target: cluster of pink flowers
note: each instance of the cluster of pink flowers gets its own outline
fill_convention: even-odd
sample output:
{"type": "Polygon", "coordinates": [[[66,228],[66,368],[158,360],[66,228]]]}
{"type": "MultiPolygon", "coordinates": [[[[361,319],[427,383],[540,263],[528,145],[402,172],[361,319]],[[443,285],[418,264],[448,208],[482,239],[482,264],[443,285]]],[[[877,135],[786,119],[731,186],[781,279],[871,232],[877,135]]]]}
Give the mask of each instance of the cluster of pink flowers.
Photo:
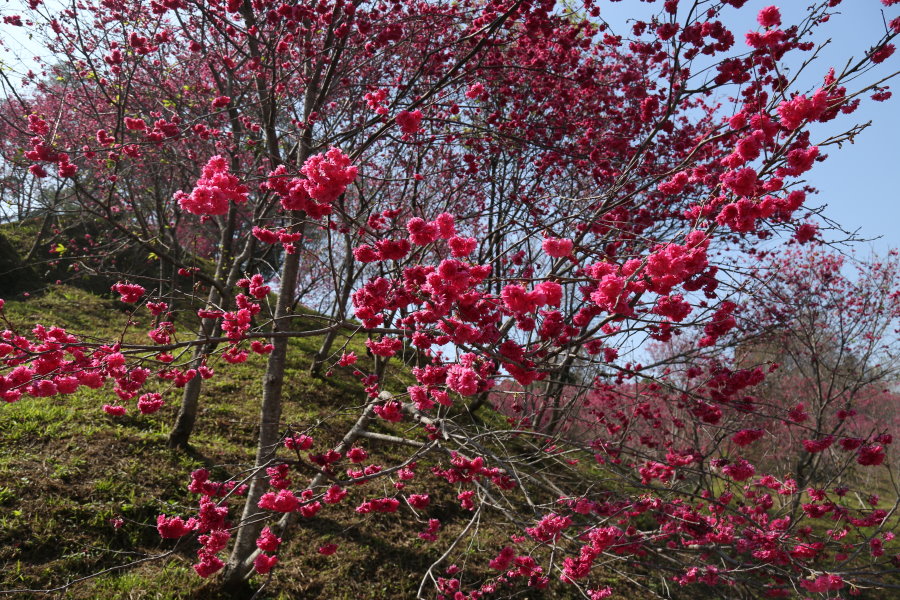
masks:
{"type": "Polygon", "coordinates": [[[127,303],[137,303],[146,292],[145,288],[137,284],[131,284],[124,282],[120,282],[112,285],[112,290],[120,295],[120,301],[127,303]]]}
{"type": "Polygon", "coordinates": [[[549,542],[553,541],[567,528],[573,523],[570,517],[558,515],[553,512],[544,516],[535,527],[525,529],[526,533],[535,539],[542,542],[549,542]]]}
{"type": "Polygon", "coordinates": [[[46,177],[48,173],[41,163],[55,163],[58,175],[63,178],[69,178],[74,177],[78,169],[76,165],[70,162],[69,154],[65,152],[60,152],[52,149],[52,145],[44,139],[50,137],[51,129],[48,123],[37,115],[31,113],[28,117],[28,130],[36,135],[30,141],[32,148],[24,152],[24,157],[34,163],[29,168],[30,173],[36,177],[41,178],[46,177]]]}
{"type": "Polygon", "coordinates": [[[364,95],[368,108],[376,112],[376,114],[385,115],[388,113],[388,109],[383,106],[384,101],[387,99],[388,91],[384,89],[378,89],[368,92],[364,95]]]}
{"type": "Polygon", "coordinates": [[[292,254],[296,252],[295,243],[302,239],[302,234],[298,232],[291,232],[283,228],[276,231],[260,227],[253,227],[251,234],[263,243],[271,244],[280,243],[287,254],[292,254]]]}
{"type": "Polygon", "coordinates": [[[228,511],[227,507],[221,506],[204,495],[200,501],[199,517],[196,521],[195,530],[199,534],[198,539],[201,545],[197,552],[199,562],[192,567],[199,576],[206,578],[216,573],[224,567],[224,562],[216,555],[226,548],[231,535],[228,529],[230,525],[227,521],[228,511]]]}
{"type": "Polygon", "coordinates": [[[391,422],[398,422],[402,420],[403,416],[402,408],[399,402],[395,401],[390,401],[383,404],[375,406],[373,409],[376,415],[385,420],[391,422]]]}
{"type": "Polygon", "coordinates": [[[219,215],[227,213],[231,204],[242,204],[248,201],[248,188],[240,183],[239,179],[230,172],[228,163],[225,157],[219,155],[211,157],[202,170],[201,176],[198,180],[193,190],[188,194],[181,191],[176,192],[175,197],[182,209],[197,215],[219,215]]]}
{"type": "Polygon", "coordinates": [[[573,244],[572,240],[559,238],[548,237],[543,240],[542,247],[545,252],[551,257],[560,258],[570,256],[573,249],[573,244]]]}
{"type": "Polygon", "coordinates": [[[244,495],[249,487],[245,485],[238,485],[236,481],[217,482],[209,480],[210,472],[205,469],[197,469],[191,473],[191,481],[187,490],[193,493],[211,497],[224,497],[232,493],[239,495],[244,495]]]}
{"type": "Polygon", "coordinates": [[[418,537],[423,540],[430,542],[436,541],[441,527],[441,523],[439,519],[431,518],[433,519],[429,519],[427,528],[425,530],[418,533],[418,537]]]}
{"type": "Polygon", "coordinates": [[[454,257],[464,257],[471,253],[477,245],[477,241],[473,238],[461,238],[456,236],[455,223],[454,217],[447,213],[442,213],[433,221],[429,222],[419,217],[415,217],[409,220],[406,227],[409,234],[409,238],[400,240],[380,239],[376,240],[373,245],[364,244],[357,247],[353,250],[354,257],[361,262],[367,263],[390,260],[398,261],[406,257],[409,253],[413,245],[424,246],[441,239],[447,240],[454,257]]]}
{"type": "Polygon", "coordinates": [[[378,498],[366,501],[361,504],[355,509],[357,513],[365,514],[374,512],[391,513],[396,512],[400,505],[400,501],[395,498],[378,498]]]}
{"type": "Polygon", "coordinates": [[[337,148],[330,148],[327,152],[309,157],[300,170],[304,178],[289,178],[286,167],[282,165],[269,174],[267,186],[281,197],[281,205],[285,210],[304,211],[313,219],[319,219],[331,213],[333,203],[357,177],[358,169],[351,164],[349,157],[337,148]]]}
{"type": "Polygon", "coordinates": [[[407,111],[405,110],[398,113],[395,119],[403,134],[410,135],[417,133],[420,129],[423,116],[420,110],[407,111]]]}

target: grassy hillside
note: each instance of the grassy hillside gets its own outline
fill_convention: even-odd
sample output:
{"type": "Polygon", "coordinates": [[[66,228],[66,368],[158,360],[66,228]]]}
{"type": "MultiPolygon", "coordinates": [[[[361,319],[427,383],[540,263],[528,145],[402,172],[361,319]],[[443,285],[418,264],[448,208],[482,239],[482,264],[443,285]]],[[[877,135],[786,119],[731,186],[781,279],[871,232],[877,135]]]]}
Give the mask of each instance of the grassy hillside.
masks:
{"type": "MultiPolygon", "coordinates": [[[[253,355],[246,364],[217,366],[217,375],[204,383],[200,414],[191,452],[168,450],[165,439],[176,414],[179,389],[166,394],[168,405],[154,415],[140,415],[132,408],[126,417],[110,418],[100,408],[115,398],[109,387],[64,397],[23,400],[0,409],[0,598],[34,598],[37,590],[58,590],[50,596],[86,600],[208,598],[222,597],[214,582],[198,578],[190,567],[196,560],[197,542],[162,540],[154,527],[157,514],[188,516],[196,512],[197,497],[187,491],[190,470],[205,467],[220,481],[253,462],[264,357],[253,355]]],[[[460,508],[455,485],[441,484],[426,474],[443,456],[435,454],[422,461],[404,493],[431,493],[431,506],[416,517],[404,506],[397,514],[357,514],[352,509],[363,500],[397,493],[387,480],[353,489],[342,504],[324,507],[315,518],[302,520],[280,552],[281,561],[270,577],[257,576],[246,590],[233,590],[229,597],[249,598],[261,586],[257,599],[319,598],[340,599],[415,598],[422,576],[470,521],[471,513],[460,508]],[[443,521],[438,543],[429,543],[417,538],[431,517],[443,521]],[[330,557],[318,554],[318,547],[338,543],[338,552],[330,557]]],[[[366,395],[352,368],[335,368],[332,374],[319,378],[307,374],[319,338],[292,339],[283,422],[301,432],[313,427],[317,451],[333,447],[356,420],[366,395]]],[[[124,304],[74,288],[57,286],[44,295],[7,303],[5,312],[14,325],[25,330],[37,323],[60,326],[101,339],[118,338],[127,319],[124,304]]],[[[469,574],[484,574],[484,563],[506,543],[510,532],[501,513],[486,512],[435,572],[437,578],[451,564],[465,565],[469,574]]],[[[663,583],[666,572],[648,572],[635,565],[626,565],[629,576],[619,575],[612,567],[592,577],[592,583],[615,586],[616,598],[687,597],[721,597],[709,591],[663,583]]],[[[394,465],[409,455],[409,448],[368,440],[369,464],[394,465]]],[[[544,593],[515,584],[500,595],[534,599],[583,597],[572,588],[554,585],[544,593]]],[[[384,388],[403,391],[412,377],[399,363],[387,372],[384,388]]],[[[408,425],[375,421],[372,431],[400,434],[408,425]]],[[[367,371],[364,345],[356,338],[347,347],[361,356],[362,370],[367,371]]],[[[498,425],[503,417],[484,407],[478,417],[498,425]]],[[[304,487],[305,475],[293,472],[294,489],[304,487]]],[[[239,516],[240,501],[230,500],[232,518],[239,516]]],[[[141,339],[140,327],[134,327],[125,338],[141,339]]],[[[888,598],[866,590],[862,598],[888,598]]],[[[179,329],[190,332],[192,323],[179,323],[179,329]]],[[[315,319],[300,326],[316,328],[315,319]]],[[[427,596],[434,596],[429,582],[427,596]]]]}
{"type": "MultiPolygon", "coordinates": [[[[178,394],[167,394],[168,405],[155,414],[110,418],[100,407],[114,398],[110,389],[92,390],[65,397],[23,400],[0,409],[0,590],[52,589],[106,569],[115,569],[70,585],[60,596],[79,599],[148,598],[214,598],[213,584],[195,576],[190,566],[195,560],[196,544],[159,539],[154,522],[159,513],[187,515],[196,509],[196,497],[186,492],[189,471],[205,466],[220,480],[237,466],[252,463],[263,357],[255,356],[245,364],[218,368],[219,374],[204,384],[201,411],[191,453],[168,450],[165,438],[177,409],[178,394]],[[163,559],[139,562],[172,549],[176,551],[163,559]],[[115,518],[125,522],[118,530],[111,524],[115,518]]],[[[314,519],[303,521],[280,553],[282,562],[269,579],[256,578],[254,586],[266,585],[258,598],[414,598],[422,575],[472,516],[458,507],[456,488],[447,484],[435,490],[429,478],[432,506],[417,521],[407,514],[357,515],[351,507],[380,493],[369,487],[350,490],[350,497],[337,507],[327,506],[314,519]],[[441,543],[430,544],[417,538],[431,516],[442,519],[441,543]],[[336,555],[323,557],[315,549],[330,542],[340,545],[336,555]]],[[[327,423],[315,432],[317,448],[335,444],[355,420],[366,395],[351,368],[337,368],[331,376],[315,379],[306,373],[319,339],[309,338],[291,341],[284,420],[301,430],[328,417],[327,423]]],[[[73,288],[61,287],[24,302],[8,302],[5,311],[13,323],[24,328],[39,322],[105,338],[118,336],[126,317],[118,303],[73,288]]],[[[465,560],[470,551],[495,552],[505,539],[496,532],[496,515],[484,514],[476,536],[461,546],[452,558],[465,560]]],[[[372,463],[390,465],[409,453],[407,449],[367,442],[372,463]]],[[[386,376],[386,389],[405,389],[410,374],[397,368],[386,376]]],[[[366,360],[361,342],[355,340],[348,346],[366,360]]],[[[412,482],[405,492],[424,492],[424,484],[412,482]]],[[[545,597],[528,591],[526,598],[563,597],[549,592],[545,597]]],[[[295,487],[302,487],[303,475],[294,474],[295,487]]],[[[394,493],[388,481],[382,494],[394,493]]],[[[239,504],[234,502],[231,515],[238,515],[239,504]]],[[[12,597],[33,597],[32,593],[22,592],[12,597]]]]}

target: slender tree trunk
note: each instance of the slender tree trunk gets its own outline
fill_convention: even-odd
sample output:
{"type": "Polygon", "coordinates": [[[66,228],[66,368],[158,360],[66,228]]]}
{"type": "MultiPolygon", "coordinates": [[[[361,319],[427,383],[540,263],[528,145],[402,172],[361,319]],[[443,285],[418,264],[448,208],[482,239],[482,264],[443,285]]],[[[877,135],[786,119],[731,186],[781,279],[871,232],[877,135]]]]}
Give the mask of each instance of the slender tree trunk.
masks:
{"type": "MultiPolygon", "coordinates": [[[[279,446],[281,434],[282,394],[288,344],[288,337],[275,337],[273,341],[274,349],[270,352],[263,384],[263,395],[260,413],[260,427],[255,464],[256,471],[251,479],[240,526],[235,537],[235,542],[227,565],[223,583],[226,587],[238,585],[246,575],[242,566],[255,549],[255,543],[263,524],[258,517],[264,511],[256,506],[267,488],[267,480],[264,476],[264,468],[275,455],[279,446]]],[[[274,330],[279,331],[290,326],[286,318],[290,312],[299,269],[299,253],[287,255],[282,272],[281,287],[276,308],[274,330]]]]}
{"type": "MultiPolygon", "coordinates": [[[[190,437],[193,431],[199,407],[199,399],[202,387],[202,379],[199,375],[188,381],[183,390],[182,399],[175,422],[169,434],[168,441],[169,448],[180,448],[184,449],[188,447],[190,437]]],[[[205,355],[202,348],[198,347],[195,351],[189,367],[195,369],[200,366],[205,355]]]]}
{"type": "Polygon", "coordinates": [[[328,332],[325,336],[319,349],[315,355],[309,371],[311,376],[318,376],[320,373],[325,360],[338,334],[338,330],[335,329],[328,332]]]}
{"type": "MultiPolygon", "coordinates": [[[[202,378],[198,374],[185,385],[178,414],[169,435],[168,444],[170,448],[187,448],[195,425],[199,407],[199,400],[202,387],[202,378]]],[[[236,208],[232,205],[226,218],[220,238],[221,253],[217,262],[215,277],[217,281],[222,281],[227,270],[234,271],[234,269],[229,269],[232,255],[231,249],[234,243],[233,237],[235,228],[236,208]]],[[[196,369],[201,366],[206,356],[215,349],[215,345],[201,344],[195,348],[189,368],[196,369]]],[[[203,319],[198,333],[199,338],[211,337],[215,333],[217,325],[215,319],[203,319]]],[[[207,306],[211,308],[222,301],[223,297],[215,287],[211,287],[207,300],[207,306]]],[[[231,285],[229,280],[225,285],[231,285]]]]}
{"type": "Polygon", "coordinates": [[[44,239],[50,231],[51,229],[56,212],[57,203],[55,197],[53,205],[45,214],[40,229],[27,255],[24,260],[25,263],[29,263],[33,261],[42,245],[44,239]]]}
{"type": "MultiPolygon", "coordinates": [[[[226,589],[240,585],[246,574],[244,566],[257,548],[255,544],[263,525],[260,515],[264,511],[257,506],[268,485],[264,473],[265,467],[278,451],[281,435],[282,395],[288,345],[288,337],[273,337],[272,342],[274,347],[269,356],[263,382],[263,392],[260,413],[260,428],[255,463],[255,471],[251,479],[243,512],[223,578],[223,585],[226,589]]],[[[280,287],[275,311],[273,329],[276,333],[290,328],[289,317],[292,311],[299,270],[300,252],[286,255],[282,269],[280,287]]],[[[311,156],[312,140],[311,128],[307,128],[300,141],[297,163],[301,165],[311,156]]],[[[316,75],[307,88],[304,109],[305,119],[312,112],[317,95],[318,79],[316,75]]],[[[271,122],[273,131],[266,131],[270,154],[277,158],[278,154],[277,135],[271,122]]],[[[291,224],[290,230],[299,230],[296,222],[291,224]]],[[[301,215],[297,221],[301,221],[306,215],[301,215]]]]}
{"type": "MultiPolygon", "coordinates": [[[[370,401],[363,410],[355,424],[348,430],[335,450],[342,454],[346,453],[356,441],[365,433],[374,413],[374,409],[378,401],[382,401],[391,399],[390,394],[382,392],[379,397],[370,401]]],[[[282,516],[275,528],[278,537],[286,540],[291,526],[296,520],[296,513],[287,513],[282,516]]],[[[245,579],[252,572],[253,561],[260,551],[254,549],[244,560],[239,569],[245,579]]],[[[320,473],[314,476],[308,485],[306,489],[315,489],[325,483],[325,475],[320,473]]]]}
{"type": "Polygon", "coordinates": [[[541,430],[554,435],[560,423],[562,396],[564,392],[566,382],[569,378],[573,358],[570,354],[558,368],[558,373],[557,380],[549,382],[544,397],[544,401],[535,426],[538,428],[549,408],[549,419],[547,425],[541,430]],[[549,407],[552,399],[552,408],[549,407]]]}

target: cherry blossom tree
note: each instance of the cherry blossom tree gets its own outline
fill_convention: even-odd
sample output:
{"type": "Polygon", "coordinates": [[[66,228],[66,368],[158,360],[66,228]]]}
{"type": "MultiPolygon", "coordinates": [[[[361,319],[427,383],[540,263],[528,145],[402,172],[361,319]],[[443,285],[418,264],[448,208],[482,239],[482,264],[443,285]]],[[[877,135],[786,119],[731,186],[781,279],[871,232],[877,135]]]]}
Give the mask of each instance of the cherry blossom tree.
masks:
{"type": "MultiPolygon", "coordinates": [[[[898,371],[896,334],[900,331],[900,283],[896,253],[852,264],[839,255],[815,247],[806,251],[794,250],[767,261],[756,279],[763,283],[747,301],[740,318],[742,334],[750,339],[736,350],[737,363],[771,363],[778,367],[759,388],[758,395],[780,412],[787,431],[777,434],[784,444],[797,448],[794,465],[778,464],[777,469],[792,473],[803,487],[812,475],[831,478],[843,470],[845,454],[867,439],[896,431],[891,415],[896,411],[896,398],[891,388],[896,385],[898,371]],[[808,418],[811,431],[826,433],[820,439],[808,439],[803,429],[808,418]],[[830,462],[829,468],[813,463],[830,462]]],[[[772,456],[772,460],[790,460],[788,453],[772,456]]]]}
{"type": "MultiPolygon", "coordinates": [[[[593,599],[611,596],[591,575],[596,566],[651,566],[681,585],[702,584],[753,595],[823,594],[883,583],[896,511],[846,502],[843,488],[804,488],[821,462],[808,460],[794,477],[752,464],[758,445],[787,443],[779,414],[755,396],[767,369],[724,361],[747,304],[773,329],[791,310],[790,298],[743,290],[779,289],[764,270],[738,269],[734,254],[756,256],[758,242],[778,235],[804,242],[814,238],[803,177],[833,147],[861,132],[849,119],[862,101],[883,101],[900,17],[892,17],[866,54],[841,66],[819,65],[816,28],[835,15],[836,0],[815,3],[799,23],[785,23],[774,5],[757,13],[751,31],[731,31],[722,20],[746,1],[664,1],[655,17],[614,32],[592,0],[574,6],[524,0],[441,2],[110,1],[77,3],[61,12],[35,0],[5,22],[39,34],[52,58],[16,86],[8,79],[3,110],[3,159],[23,202],[37,189],[57,187],[60,199],[48,208],[76,206],[103,224],[105,234],[152,251],[157,272],[122,273],[112,288],[118,299],[154,316],[149,344],[123,338],[98,343],[55,326],[2,332],[0,395],[9,402],[112,386],[106,413],[154,412],[178,392],[182,399],[172,445],[187,445],[204,380],[255,353],[264,354],[256,460],[227,481],[213,482],[205,470],[192,472],[189,490],[199,496],[196,515],[160,515],[156,526],[162,538],[199,541],[195,572],[230,585],[277,568],[279,547],[295,520],[344,502],[350,484],[366,485],[372,496],[354,509],[360,514],[428,511],[430,485],[452,485],[472,519],[422,579],[419,595],[477,598],[557,580],[593,599]],[[336,346],[339,336],[364,337],[374,366],[354,372],[366,388],[355,424],[334,444],[321,441],[322,421],[297,430],[282,422],[286,362],[292,338],[322,337],[310,377],[356,364],[358,357],[336,346]],[[502,520],[514,540],[483,560],[487,575],[438,571],[487,512],[502,520]],[[524,414],[497,428],[470,417],[492,390],[502,390],[524,414]],[[392,465],[366,465],[366,443],[408,448],[407,458],[392,465]],[[643,366],[623,350],[650,339],[679,349],[643,366]],[[416,382],[404,390],[386,390],[385,368],[402,360],[416,382]],[[816,123],[843,122],[843,133],[816,142],[816,123]],[[179,312],[200,321],[196,333],[179,339],[179,312]],[[796,71],[819,76],[815,88],[801,89],[796,71]],[[300,304],[330,306],[311,317],[300,304]],[[415,472],[427,460],[432,473],[415,472]]],[[[860,467],[885,470],[889,433],[854,431],[853,457],[860,467]]],[[[813,445],[837,434],[826,402],[804,426],[813,445]]],[[[855,311],[874,317],[879,297],[846,284],[855,311]]],[[[869,367],[837,361],[818,374],[844,382],[843,370],[869,367]]],[[[430,518],[421,539],[439,542],[440,520],[430,518]]],[[[822,304],[823,318],[852,318],[832,305],[822,304]]]]}

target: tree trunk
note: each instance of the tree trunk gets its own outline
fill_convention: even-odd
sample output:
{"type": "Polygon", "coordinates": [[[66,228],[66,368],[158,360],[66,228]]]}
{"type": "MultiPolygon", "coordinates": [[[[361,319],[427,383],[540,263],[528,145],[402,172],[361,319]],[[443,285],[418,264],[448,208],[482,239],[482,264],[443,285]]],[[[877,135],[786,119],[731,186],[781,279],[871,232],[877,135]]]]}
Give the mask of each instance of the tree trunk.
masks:
{"type": "MultiPolygon", "coordinates": [[[[199,399],[202,387],[202,378],[198,374],[185,385],[178,414],[169,435],[168,444],[170,448],[187,448],[195,424],[199,406],[199,399]]],[[[220,239],[221,252],[217,262],[215,277],[220,282],[228,269],[230,272],[226,286],[232,285],[231,280],[235,271],[231,262],[234,231],[237,211],[232,204],[223,227],[220,239]]],[[[216,348],[216,344],[201,344],[196,347],[189,368],[196,369],[201,365],[205,357],[216,348]]],[[[212,338],[217,328],[215,319],[202,319],[197,338],[212,338]]],[[[207,299],[207,307],[212,308],[217,304],[222,302],[223,297],[215,287],[211,287],[207,299]]]]}
{"type": "MultiPolygon", "coordinates": [[[[383,391],[379,397],[368,402],[357,421],[348,431],[334,450],[344,455],[365,431],[373,417],[375,407],[378,401],[390,400],[393,396],[383,391]]],[[[276,535],[286,541],[291,526],[296,520],[296,513],[286,513],[281,518],[275,528],[276,535]]],[[[244,560],[240,568],[245,579],[252,571],[254,558],[259,554],[259,550],[253,550],[244,560]]],[[[325,475],[320,473],[314,476],[307,486],[307,489],[315,489],[325,483],[325,475]]]]}
{"type": "MultiPolygon", "coordinates": [[[[199,399],[202,386],[202,379],[199,375],[187,382],[183,391],[181,404],[174,424],[169,434],[168,443],[170,448],[177,448],[186,449],[195,424],[199,406],[199,399]]],[[[203,354],[202,349],[198,347],[190,364],[190,368],[196,368],[201,365],[203,354]]]]}
{"type": "Polygon", "coordinates": [[[489,392],[482,392],[477,395],[475,399],[467,408],[468,412],[474,416],[477,412],[486,402],[489,396],[489,392]]]}
{"type": "MultiPolygon", "coordinates": [[[[281,435],[280,422],[282,410],[282,394],[288,344],[288,337],[274,337],[273,342],[274,348],[270,354],[263,382],[263,395],[260,413],[260,427],[254,473],[251,479],[244,509],[236,535],[234,545],[226,567],[223,585],[227,587],[239,585],[245,574],[243,566],[256,549],[255,543],[263,526],[262,519],[258,518],[264,511],[256,506],[269,485],[265,476],[265,468],[274,457],[278,449],[281,435]]],[[[282,272],[281,285],[275,315],[274,330],[279,331],[289,326],[286,317],[290,312],[299,269],[299,253],[287,255],[282,272]]]]}
{"type": "MultiPolygon", "coordinates": [[[[260,428],[254,469],[239,527],[236,532],[234,544],[226,566],[222,584],[225,589],[233,588],[241,584],[247,572],[244,567],[256,549],[256,541],[263,526],[263,520],[259,517],[264,511],[257,506],[268,485],[264,470],[279,448],[281,433],[280,424],[282,409],[282,394],[289,338],[281,336],[272,339],[273,349],[269,356],[263,382],[263,391],[260,412],[260,428]]],[[[290,320],[299,273],[300,252],[286,255],[282,268],[280,285],[273,323],[274,333],[290,328],[290,320]]],[[[306,91],[303,114],[306,119],[314,109],[318,91],[318,81],[322,67],[321,62],[306,91]]],[[[273,119],[266,119],[266,137],[270,155],[276,163],[280,162],[278,140],[273,119]]],[[[307,128],[300,140],[296,164],[303,165],[312,153],[312,128],[307,128]]],[[[260,97],[264,99],[263,110],[270,116],[274,114],[271,99],[260,90],[260,97]]],[[[248,27],[255,24],[249,4],[245,3],[242,9],[248,27]]],[[[306,216],[301,213],[290,225],[289,230],[302,232],[302,226],[298,226],[306,216]]],[[[255,44],[251,36],[251,48],[255,44]]],[[[254,47],[254,55],[259,52],[254,47]]],[[[258,81],[258,86],[262,87],[262,82],[258,81]]]]}

